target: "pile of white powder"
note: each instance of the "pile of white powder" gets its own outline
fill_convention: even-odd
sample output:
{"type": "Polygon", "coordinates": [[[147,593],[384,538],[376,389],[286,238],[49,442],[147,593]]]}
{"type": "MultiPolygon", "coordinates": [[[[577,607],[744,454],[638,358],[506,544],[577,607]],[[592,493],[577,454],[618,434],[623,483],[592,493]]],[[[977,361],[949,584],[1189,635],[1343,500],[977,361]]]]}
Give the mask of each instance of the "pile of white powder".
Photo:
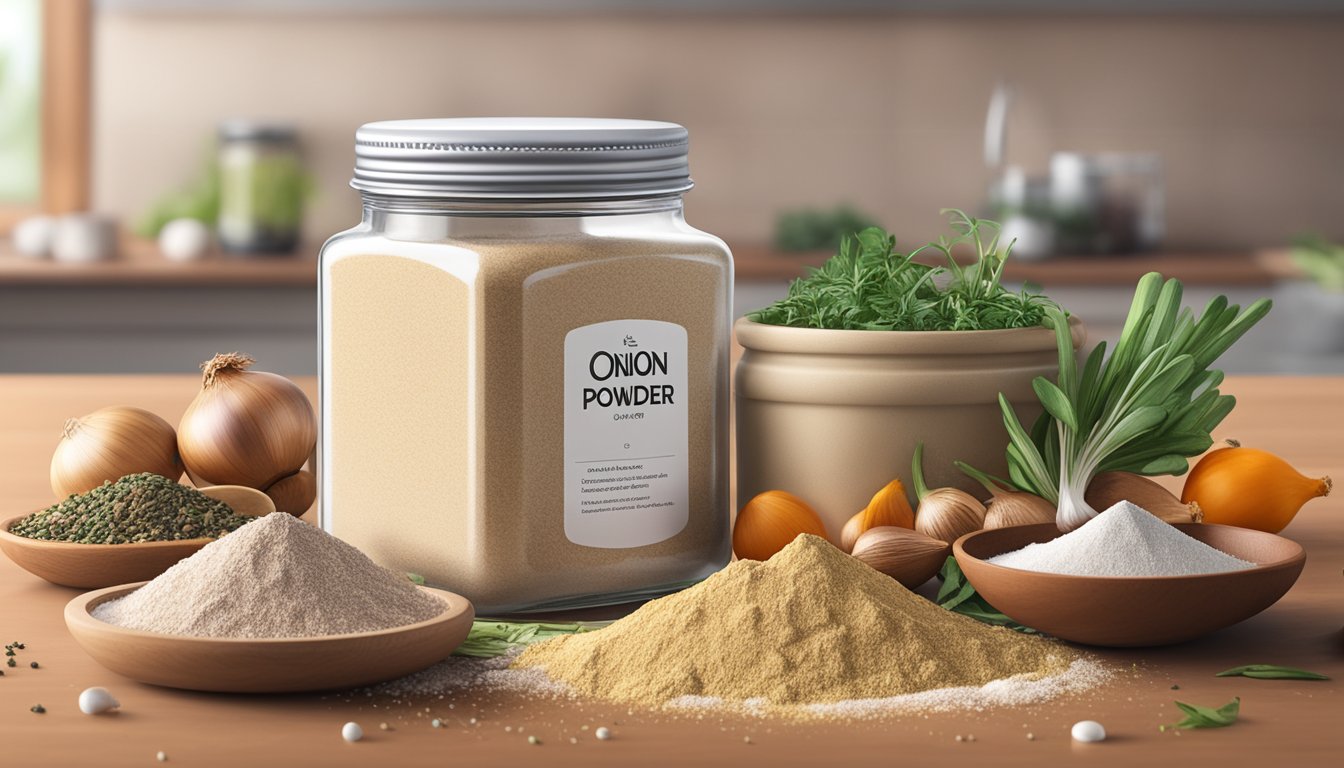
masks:
{"type": "Polygon", "coordinates": [[[1224,553],[1186,534],[1128,501],[1121,501],[1099,514],[1079,528],[1048,542],[1031,544],[1024,548],[987,559],[991,564],[1024,570],[1083,576],[1128,577],[1196,575],[1228,572],[1254,568],[1254,564],[1224,553]]]}
{"type": "Polygon", "coordinates": [[[269,638],[321,636],[388,629],[434,618],[445,609],[441,600],[416,588],[406,577],[376,565],[359,550],[287,513],[274,513],[254,520],[208,545],[125,597],[96,606],[93,617],[123,627],[157,633],[206,637],[269,638]]]}

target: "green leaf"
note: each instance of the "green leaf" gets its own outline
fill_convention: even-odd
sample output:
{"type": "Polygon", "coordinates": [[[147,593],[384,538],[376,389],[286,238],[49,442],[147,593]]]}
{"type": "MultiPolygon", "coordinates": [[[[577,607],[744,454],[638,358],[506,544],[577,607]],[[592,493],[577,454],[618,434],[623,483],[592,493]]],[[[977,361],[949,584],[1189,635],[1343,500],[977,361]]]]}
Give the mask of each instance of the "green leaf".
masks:
{"type": "Polygon", "coordinates": [[[1326,675],[1290,667],[1262,664],[1252,664],[1233,668],[1217,673],[1217,677],[1241,676],[1257,679],[1281,679],[1314,680],[1321,681],[1331,679],[1326,675]]]}
{"type": "Polygon", "coordinates": [[[423,587],[426,583],[425,578],[419,574],[408,572],[405,574],[410,582],[423,587]]]}
{"type": "Polygon", "coordinates": [[[954,557],[948,556],[940,572],[943,582],[936,599],[936,603],[948,610],[991,625],[1004,627],[1027,634],[1037,634],[1036,630],[1024,626],[994,609],[975,591],[973,586],[966,580],[954,557]]]}
{"type": "Polygon", "coordinates": [[[1066,394],[1057,386],[1046,378],[1037,376],[1032,383],[1033,388],[1046,412],[1075,431],[1079,429],[1079,420],[1066,394]]]}
{"type": "Polygon", "coordinates": [[[1186,704],[1178,701],[1174,704],[1187,716],[1178,723],[1162,726],[1162,731],[1171,728],[1184,729],[1225,727],[1233,724],[1238,717],[1240,698],[1238,697],[1222,707],[1215,709],[1203,706],[1186,704]]]}
{"type": "Polygon", "coordinates": [[[489,658],[505,655],[516,649],[562,635],[584,633],[603,628],[613,622],[536,623],[500,621],[485,619],[474,620],[466,640],[454,651],[452,655],[479,658],[489,658]]]}

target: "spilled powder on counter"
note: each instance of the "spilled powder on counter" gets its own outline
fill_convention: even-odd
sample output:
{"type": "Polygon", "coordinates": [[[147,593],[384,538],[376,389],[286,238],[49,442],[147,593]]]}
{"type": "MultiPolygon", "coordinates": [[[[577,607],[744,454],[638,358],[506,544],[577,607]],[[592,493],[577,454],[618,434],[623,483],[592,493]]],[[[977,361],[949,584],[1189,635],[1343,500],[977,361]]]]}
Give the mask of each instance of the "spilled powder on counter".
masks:
{"type": "Polygon", "coordinates": [[[1221,573],[1254,568],[1254,564],[1224,553],[1186,534],[1131,502],[1120,501],[1075,530],[1048,542],[1038,543],[988,559],[991,564],[1024,570],[1084,576],[1123,577],[1173,576],[1221,573]]]}
{"type": "Polygon", "coordinates": [[[515,669],[537,667],[578,694],[656,707],[723,706],[760,714],[785,708],[815,715],[871,714],[875,710],[960,708],[1024,702],[1088,688],[1106,677],[1105,669],[1055,642],[985,625],[936,606],[817,537],[804,534],[768,561],[739,560],[695,587],[649,603],[607,628],[579,635],[563,636],[525,649],[514,664],[515,669]],[[922,700],[898,699],[938,691],[922,700]],[[1024,696],[1024,684],[1041,683],[1024,696]]]}
{"type": "Polygon", "coordinates": [[[118,626],[157,633],[206,637],[272,638],[321,636],[388,629],[434,618],[445,609],[441,600],[417,589],[405,577],[377,565],[357,549],[287,513],[273,513],[257,519],[205,547],[125,597],[96,606],[93,617],[118,626]]]}

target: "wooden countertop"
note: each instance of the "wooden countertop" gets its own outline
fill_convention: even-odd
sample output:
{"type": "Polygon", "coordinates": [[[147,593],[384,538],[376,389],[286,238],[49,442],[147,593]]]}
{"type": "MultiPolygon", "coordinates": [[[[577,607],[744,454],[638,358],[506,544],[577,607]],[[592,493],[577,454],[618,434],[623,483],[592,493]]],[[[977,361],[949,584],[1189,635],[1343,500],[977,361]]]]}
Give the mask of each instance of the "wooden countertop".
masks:
{"type": "MultiPolygon", "coordinates": [[[[27,767],[53,765],[149,766],[163,749],[171,766],[298,765],[576,765],[845,765],[1050,765],[1055,764],[1197,766],[1334,765],[1344,747],[1344,730],[1339,727],[1344,679],[1344,494],[1313,501],[1285,533],[1306,546],[1309,560],[1301,580],[1280,603],[1251,620],[1198,641],[1170,648],[1097,652],[1123,673],[1097,693],[1031,707],[841,723],[788,723],[723,716],[679,717],[590,702],[527,700],[512,694],[472,692],[388,701],[346,694],[270,697],[209,695],[155,688],[131,682],[101,668],[78,648],[65,630],[60,610],[78,591],[49,585],[0,557],[0,638],[26,642],[21,665],[0,679],[0,764],[27,767]],[[1162,734],[1157,725],[1178,719],[1172,700],[1220,706],[1234,696],[1242,696],[1242,718],[1233,728],[1162,734]],[[1322,671],[1335,679],[1322,683],[1214,678],[1218,670],[1247,663],[1278,663],[1322,671]],[[83,687],[107,686],[124,705],[119,715],[91,717],[78,713],[75,700],[83,687]],[[1073,745],[1067,736],[1070,724],[1079,719],[1098,719],[1112,736],[1102,745],[1073,745]],[[357,744],[343,744],[338,731],[347,720],[361,721],[369,737],[357,744]],[[616,736],[609,742],[593,741],[591,727],[609,725],[616,736]],[[441,717],[448,727],[431,729],[430,718],[441,717]],[[975,742],[956,742],[956,734],[974,734],[975,742]],[[378,722],[389,722],[396,730],[380,732],[378,722]],[[543,743],[530,746],[525,735],[536,735],[543,743]],[[28,712],[40,702],[47,714],[28,712]]],[[[113,403],[145,407],[175,423],[198,387],[196,377],[2,376],[0,384],[0,511],[6,516],[53,502],[46,478],[50,453],[64,419],[113,403]]],[[[1219,433],[1283,454],[1307,474],[1344,476],[1337,426],[1344,421],[1344,378],[1230,377],[1224,388],[1241,402],[1219,433]]],[[[314,381],[300,381],[313,397],[314,381]]]]}
{"type": "MultiPolygon", "coordinates": [[[[93,264],[68,264],[22,258],[0,244],[0,285],[148,285],[311,286],[316,284],[316,255],[320,244],[303,245],[293,254],[243,258],[214,254],[200,262],[176,263],[161,257],[154,242],[127,237],[119,259],[93,264]]],[[[1034,262],[1010,259],[1003,276],[1010,282],[1029,282],[1047,287],[1071,285],[1107,285],[1132,286],[1143,273],[1156,270],[1191,285],[1264,285],[1294,273],[1283,249],[1251,252],[1181,252],[1110,256],[1074,256],[1034,262]]],[[[806,267],[818,265],[828,257],[829,253],[781,253],[755,243],[732,243],[737,280],[752,282],[788,281],[803,274],[806,267]]]]}

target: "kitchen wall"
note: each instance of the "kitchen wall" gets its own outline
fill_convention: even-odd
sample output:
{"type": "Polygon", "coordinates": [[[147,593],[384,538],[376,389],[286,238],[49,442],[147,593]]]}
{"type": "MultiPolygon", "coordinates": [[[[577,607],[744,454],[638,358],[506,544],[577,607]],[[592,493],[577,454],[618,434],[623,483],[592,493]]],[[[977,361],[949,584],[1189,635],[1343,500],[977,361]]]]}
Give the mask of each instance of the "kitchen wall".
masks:
{"type": "Polygon", "coordinates": [[[851,201],[878,214],[906,242],[938,233],[938,207],[974,205],[987,179],[980,156],[986,100],[999,77],[1015,82],[1019,97],[1009,128],[1008,161],[1043,170],[1051,149],[1157,151],[1167,163],[1169,241],[1172,245],[1238,248],[1277,244],[1304,228],[1344,237],[1344,107],[1331,82],[1344,68],[1344,17],[1129,17],[852,15],[492,15],[456,13],[219,14],[105,9],[95,24],[95,206],[104,211],[134,218],[159,194],[184,182],[198,165],[217,118],[237,115],[279,118],[299,124],[321,189],[307,224],[315,240],[357,221],[357,196],[348,188],[354,128],[363,121],[386,118],[502,114],[630,116],[681,121],[692,130],[692,170],[699,185],[687,203],[692,222],[731,239],[766,239],[779,208],[851,201]]]}

